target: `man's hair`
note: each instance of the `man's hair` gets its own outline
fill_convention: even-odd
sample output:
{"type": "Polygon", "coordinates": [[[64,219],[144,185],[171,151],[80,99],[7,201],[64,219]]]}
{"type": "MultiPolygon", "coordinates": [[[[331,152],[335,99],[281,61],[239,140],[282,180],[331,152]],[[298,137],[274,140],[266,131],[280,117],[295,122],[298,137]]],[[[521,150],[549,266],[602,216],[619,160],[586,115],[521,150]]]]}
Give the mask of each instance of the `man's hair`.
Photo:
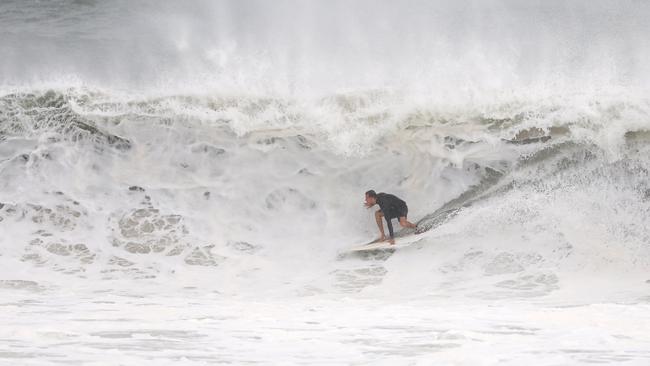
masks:
{"type": "Polygon", "coordinates": [[[376,198],[377,196],[376,192],[373,190],[369,190],[365,193],[367,197],[368,196],[373,198],[376,198]]]}

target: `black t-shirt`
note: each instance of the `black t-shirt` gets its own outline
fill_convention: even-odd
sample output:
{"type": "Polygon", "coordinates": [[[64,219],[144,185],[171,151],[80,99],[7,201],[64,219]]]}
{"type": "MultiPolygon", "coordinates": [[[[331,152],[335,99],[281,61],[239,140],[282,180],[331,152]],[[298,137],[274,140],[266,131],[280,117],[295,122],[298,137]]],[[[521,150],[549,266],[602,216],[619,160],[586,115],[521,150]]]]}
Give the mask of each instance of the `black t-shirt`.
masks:
{"type": "Polygon", "coordinates": [[[378,193],[376,201],[385,217],[387,218],[396,218],[402,216],[407,206],[405,202],[399,198],[394,195],[385,193],[378,193]]]}
{"type": "Polygon", "coordinates": [[[392,224],[391,219],[396,218],[403,217],[407,217],[408,209],[406,203],[402,200],[395,196],[391,194],[383,193],[378,193],[377,196],[376,202],[379,206],[386,220],[389,231],[390,238],[393,238],[394,236],[392,224]]]}

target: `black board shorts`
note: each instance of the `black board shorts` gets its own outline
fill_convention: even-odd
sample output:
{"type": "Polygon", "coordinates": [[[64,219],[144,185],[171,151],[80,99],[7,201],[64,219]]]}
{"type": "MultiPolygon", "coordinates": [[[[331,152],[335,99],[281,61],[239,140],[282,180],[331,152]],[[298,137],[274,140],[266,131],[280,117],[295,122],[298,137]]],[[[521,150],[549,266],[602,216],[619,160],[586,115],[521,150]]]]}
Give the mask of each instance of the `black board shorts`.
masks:
{"type": "Polygon", "coordinates": [[[408,208],[405,204],[404,206],[399,208],[398,211],[398,218],[401,217],[407,217],[408,213],[408,208]]]}
{"type": "Polygon", "coordinates": [[[390,216],[386,215],[385,216],[389,219],[391,219],[403,217],[407,217],[408,213],[408,208],[405,204],[403,207],[399,207],[393,211],[389,212],[390,216]]]}

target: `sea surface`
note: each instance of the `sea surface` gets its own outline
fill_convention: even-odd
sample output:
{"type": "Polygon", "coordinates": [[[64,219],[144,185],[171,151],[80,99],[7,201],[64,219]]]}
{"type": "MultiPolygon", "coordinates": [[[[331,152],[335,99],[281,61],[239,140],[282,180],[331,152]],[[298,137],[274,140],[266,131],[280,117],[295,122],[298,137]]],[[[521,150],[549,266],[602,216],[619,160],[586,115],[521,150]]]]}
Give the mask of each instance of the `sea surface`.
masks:
{"type": "Polygon", "coordinates": [[[640,1],[408,1],[182,1],[5,0],[0,3],[0,365],[210,365],[214,364],[331,365],[650,365],[650,79],[650,4],[640,1]],[[410,220],[426,230],[413,245],[397,250],[350,254],[346,250],[379,237],[373,211],[363,207],[365,190],[393,193],[408,202],[410,220]]]}

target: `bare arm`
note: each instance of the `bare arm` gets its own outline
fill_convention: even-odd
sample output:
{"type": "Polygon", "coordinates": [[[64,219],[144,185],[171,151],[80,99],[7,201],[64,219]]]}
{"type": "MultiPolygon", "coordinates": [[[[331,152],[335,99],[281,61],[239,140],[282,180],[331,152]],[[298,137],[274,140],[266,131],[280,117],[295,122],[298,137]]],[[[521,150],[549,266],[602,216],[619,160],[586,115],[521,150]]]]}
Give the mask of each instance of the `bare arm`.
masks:
{"type": "Polygon", "coordinates": [[[375,215],[376,223],[379,229],[381,235],[378,241],[382,241],[385,240],[385,236],[384,232],[382,219],[383,215],[381,210],[377,210],[375,213],[375,215]]]}
{"type": "MultiPolygon", "coordinates": [[[[391,219],[390,219],[387,217],[385,217],[389,231],[390,238],[393,239],[394,237],[393,229],[391,219]]],[[[383,235],[383,227],[382,229],[382,237],[383,235]]]]}

